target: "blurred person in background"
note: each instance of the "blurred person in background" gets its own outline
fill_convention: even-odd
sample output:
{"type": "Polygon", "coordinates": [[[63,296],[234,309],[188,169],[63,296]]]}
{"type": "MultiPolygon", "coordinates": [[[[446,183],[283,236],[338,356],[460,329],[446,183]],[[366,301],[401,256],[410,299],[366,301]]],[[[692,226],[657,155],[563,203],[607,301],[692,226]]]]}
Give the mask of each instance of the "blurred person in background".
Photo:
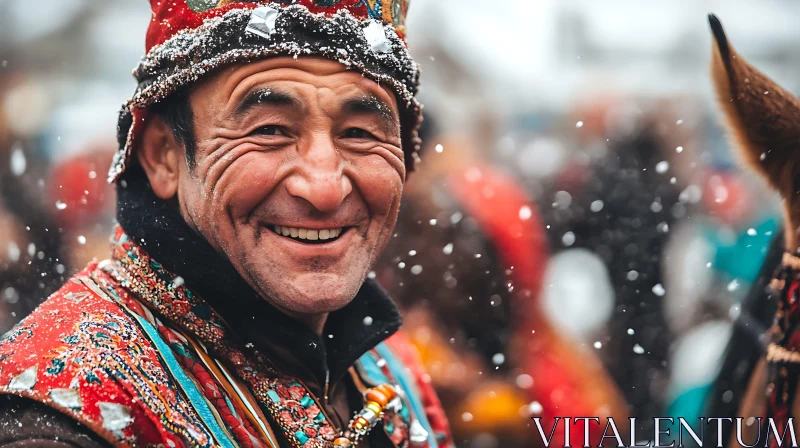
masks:
{"type": "MultiPolygon", "coordinates": [[[[452,423],[456,442],[470,447],[525,447],[537,444],[538,432],[529,417],[541,417],[546,432],[554,426],[554,417],[592,415],[621,418],[627,416],[624,402],[592,353],[579,349],[574,341],[551,325],[539,302],[548,253],[545,231],[532,199],[511,173],[490,161],[495,123],[489,108],[482,108],[469,131],[443,133],[432,125],[422,127],[427,131],[419,169],[407,186],[397,231],[376,268],[376,276],[404,308],[407,333],[418,347],[452,423]]],[[[571,430],[572,440],[583,440],[583,429],[579,424],[571,430]]],[[[555,431],[552,444],[564,444],[563,428],[555,431]]],[[[589,440],[597,442],[602,431],[596,431],[589,440]]]]}
{"type": "Polygon", "coordinates": [[[11,71],[0,75],[0,159],[0,299],[2,299],[4,316],[0,320],[0,328],[7,330],[22,317],[28,314],[64,282],[64,274],[70,264],[62,249],[62,235],[52,210],[44,201],[48,167],[47,160],[38,149],[37,141],[32,133],[30,120],[39,120],[25,104],[27,96],[36,83],[23,71],[11,71]]]}
{"type": "Polygon", "coordinates": [[[663,124],[676,121],[660,107],[636,105],[633,100],[606,100],[578,110],[581,123],[579,144],[584,148],[545,189],[541,201],[543,218],[548,227],[547,235],[556,255],[547,279],[561,288],[587,283],[584,288],[571,287],[570,306],[559,306],[559,292],[545,296],[548,311],[555,316],[560,327],[575,332],[592,345],[629,405],[629,414],[639,418],[640,428],[645,434],[652,430],[652,417],[661,416],[666,405],[664,393],[670,373],[666,363],[673,337],[664,315],[664,295],[665,247],[671,236],[670,230],[677,220],[688,215],[687,204],[679,200],[681,188],[677,181],[672,147],[663,124]],[[568,310],[584,310],[585,317],[577,319],[568,310]]]}
{"type": "MultiPolygon", "coordinates": [[[[117,186],[117,225],[112,232],[111,260],[90,263],[0,341],[0,446],[98,446],[395,447],[452,447],[447,421],[412,346],[398,330],[402,322],[396,306],[367,274],[393,232],[406,177],[415,167],[421,106],[416,99],[419,71],[404,42],[407,2],[398,0],[375,2],[303,0],[291,3],[183,0],[151,3],[153,14],[146,40],[147,52],[134,74],[140,86],[119,114],[119,144],[108,177],[117,186]]],[[[59,209],[73,212],[58,217],[65,234],[96,219],[104,192],[94,181],[100,155],[68,160],[54,168],[51,196],[59,209]]]]}

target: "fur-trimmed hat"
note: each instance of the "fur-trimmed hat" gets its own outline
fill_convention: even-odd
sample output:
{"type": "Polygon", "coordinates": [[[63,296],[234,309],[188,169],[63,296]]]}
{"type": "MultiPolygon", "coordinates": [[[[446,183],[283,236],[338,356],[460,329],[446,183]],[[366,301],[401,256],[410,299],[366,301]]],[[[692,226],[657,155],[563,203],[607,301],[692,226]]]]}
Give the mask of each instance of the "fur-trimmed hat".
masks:
{"type": "Polygon", "coordinates": [[[109,172],[109,182],[114,182],[125,170],[152,105],[163,100],[176,91],[227,64],[257,60],[275,56],[318,56],[336,61],[393,90],[401,107],[401,130],[407,170],[413,169],[419,147],[417,132],[421,119],[421,106],[415,98],[418,89],[419,68],[410,56],[405,41],[405,19],[409,0],[283,0],[261,1],[227,0],[150,0],[153,13],[146,37],[146,54],[134,71],[138,86],[132,98],[122,106],[118,127],[119,148],[109,172]]]}

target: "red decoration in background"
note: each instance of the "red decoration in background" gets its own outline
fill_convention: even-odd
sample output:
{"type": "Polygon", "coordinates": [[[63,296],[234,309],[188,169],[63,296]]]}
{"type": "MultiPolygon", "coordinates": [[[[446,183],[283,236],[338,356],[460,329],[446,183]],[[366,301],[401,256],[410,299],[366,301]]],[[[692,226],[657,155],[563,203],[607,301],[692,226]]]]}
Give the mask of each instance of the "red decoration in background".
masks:
{"type": "Polygon", "coordinates": [[[758,209],[754,203],[754,198],[747,183],[736,173],[712,170],[707,175],[702,192],[702,204],[709,214],[716,217],[726,224],[735,226],[743,224],[751,219],[754,211],[758,209]]]}
{"type": "Polygon", "coordinates": [[[67,229],[89,223],[97,219],[109,205],[113,194],[112,187],[106,183],[105,168],[111,161],[111,153],[98,151],[90,154],[78,156],[56,165],[52,171],[48,186],[48,196],[60,225],[67,229]]]}
{"type": "MultiPolygon", "coordinates": [[[[533,386],[527,390],[529,399],[539,402],[543,408],[539,416],[546,432],[550,431],[558,416],[571,418],[597,415],[602,406],[608,406],[608,411],[614,411],[615,405],[605,402],[606,397],[615,396],[615,391],[597,375],[602,375],[598,362],[582,355],[576,345],[553,329],[543,316],[539,303],[548,257],[548,248],[544,227],[535,204],[525,191],[511,177],[488,166],[478,166],[481,176],[477,179],[468,179],[463,175],[450,177],[450,189],[495,245],[503,266],[513,269],[510,278],[515,289],[513,312],[517,317],[519,353],[522,371],[534,378],[533,386]],[[491,191],[493,200],[486,200],[485,191],[491,191]]],[[[581,425],[570,425],[569,439],[573,446],[583,443],[585,430],[581,425]]],[[[595,447],[600,440],[605,422],[605,413],[599,425],[593,423],[590,427],[589,439],[595,447]]],[[[566,441],[563,421],[553,434],[552,446],[563,446],[566,441]]]]}

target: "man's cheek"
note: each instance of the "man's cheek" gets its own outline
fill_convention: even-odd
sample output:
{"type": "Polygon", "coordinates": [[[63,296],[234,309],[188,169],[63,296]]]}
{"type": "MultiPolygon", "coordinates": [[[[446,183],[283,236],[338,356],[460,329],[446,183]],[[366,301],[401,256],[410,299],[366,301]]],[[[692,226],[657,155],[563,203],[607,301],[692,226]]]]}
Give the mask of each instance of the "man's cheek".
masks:
{"type": "Polygon", "coordinates": [[[221,198],[223,207],[232,214],[234,219],[246,217],[252,213],[278,186],[280,182],[279,165],[260,158],[249,157],[250,160],[237,160],[227,171],[225,176],[220,179],[217,196],[221,198]]]}
{"type": "Polygon", "coordinates": [[[381,216],[385,217],[396,213],[403,190],[402,175],[389,163],[381,158],[376,158],[367,166],[356,166],[354,181],[368,206],[373,217],[381,216]]]}

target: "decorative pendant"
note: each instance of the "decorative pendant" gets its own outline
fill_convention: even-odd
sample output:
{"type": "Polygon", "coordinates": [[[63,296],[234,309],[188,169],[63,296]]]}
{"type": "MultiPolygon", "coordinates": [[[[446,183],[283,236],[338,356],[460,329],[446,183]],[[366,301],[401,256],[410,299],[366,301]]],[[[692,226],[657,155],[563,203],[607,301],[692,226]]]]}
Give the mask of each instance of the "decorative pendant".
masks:
{"type": "Polygon", "coordinates": [[[346,447],[355,448],[364,436],[368,434],[383,417],[385,409],[399,409],[401,405],[400,399],[394,387],[388,384],[384,384],[367,390],[364,396],[365,400],[365,404],[364,408],[357,412],[350,421],[347,429],[343,431],[342,435],[333,442],[333,447],[346,447]]]}

